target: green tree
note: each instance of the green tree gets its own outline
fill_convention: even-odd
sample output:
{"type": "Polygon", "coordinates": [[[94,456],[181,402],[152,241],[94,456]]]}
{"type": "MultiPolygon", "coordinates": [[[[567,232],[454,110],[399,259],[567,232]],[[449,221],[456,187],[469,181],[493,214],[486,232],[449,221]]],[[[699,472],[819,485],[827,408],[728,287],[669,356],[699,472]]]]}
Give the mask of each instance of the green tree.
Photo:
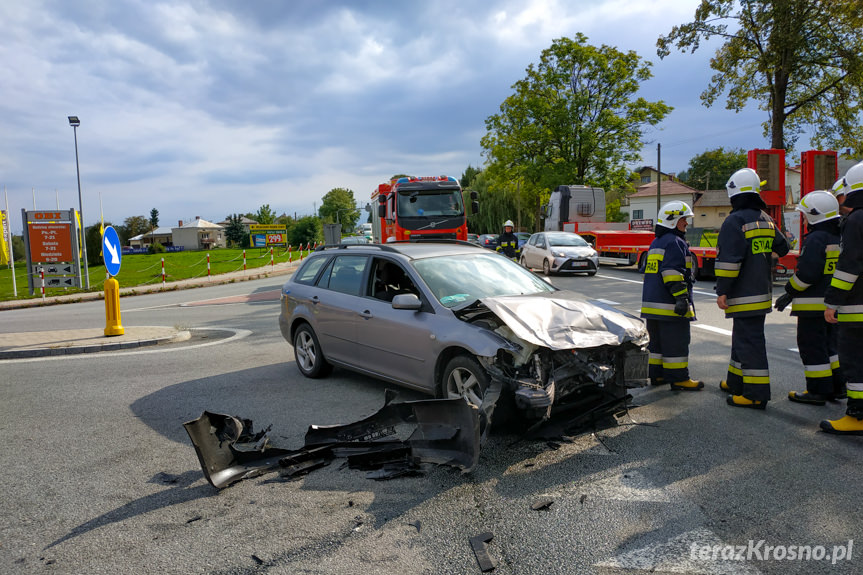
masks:
{"type": "Polygon", "coordinates": [[[230,245],[236,246],[240,246],[244,244],[247,237],[242,221],[242,217],[238,214],[233,214],[226,217],[228,224],[225,229],[226,238],[230,245]]]}
{"type": "Polygon", "coordinates": [[[360,216],[359,210],[357,210],[353,191],[345,188],[334,188],[327,193],[322,199],[322,204],[318,211],[321,218],[326,223],[341,223],[343,230],[351,231],[355,229],[360,216]]]}
{"type": "Polygon", "coordinates": [[[264,225],[273,224],[275,221],[276,216],[274,211],[271,209],[269,204],[265,204],[258,209],[257,213],[250,216],[250,219],[253,219],[259,223],[264,225]]]}
{"type": "Polygon", "coordinates": [[[150,212],[150,216],[149,221],[151,229],[156,229],[159,225],[159,212],[156,208],[152,208],[150,212]]]}
{"type": "MultiPolygon", "coordinates": [[[[150,223],[143,215],[127,217],[124,221],[124,224],[117,230],[122,244],[127,245],[129,239],[138,235],[151,231],[150,223]]],[[[88,243],[88,257],[90,248],[88,243]]],[[[96,253],[98,257],[99,250],[96,253]]]]}
{"type": "Polygon", "coordinates": [[[651,102],[636,96],[642,82],[651,77],[650,63],[642,60],[634,51],[623,52],[605,45],[598,48],[587,44],[587,37],[579,33],[574,39],[564,38],[554,40],[551,47],[541,53],[539,65],[528,65],[525,78],[513,84],[514,93],[501,104],[500,112],[485,119],[487,131],[481,142],[490,165],[492,179],[498,181],[520,182],[525,194],[533,194],[528,204],[534,205],[542,193],[560,184],[585,184],[611,189],[623,185],[630,173],[623,164],[638,161],[644,129],[660,122],[672,109],[663,102],[651,102]]]}
{"type": "Polygon", "coordinates": [[[468,165],[460,179],[460,184],[464,190],[471,186],[476,177],[482,172],[481,168],[475,167],[468,165]]]}
{"type": "Polygon", "coordinates": [[[26,260],[25,245],[23,240],[23,236],[19,236],[13,235],[11,244],[13,257],[13,260],[17,262],[17,261],[26,260]]]}
{"type": "Polygon", "coordinates": [[[313,244],[317,241],[319,242],[323,240],[323,229],[321,220],[317,217],[313,216],[306,216],[296,221],[294,225],[289,228],[288,235],[290,244],[294,246],[304,246],[309,243],[313,244]]]}
{"type": "Polygon", "coordinates": [[[853,147],[858,153],[863,151],[863,128],[859,120],[863,105],[863,13],[859,0],[701,0],[692,22],[675,26],[667,36],[659,36],[656,53],[663,59],[673,49],[694,52],[702,42],[717,36],[724,41],[711,60],[710,66],[715,72],[701,98],[704,105],[711,106],[726,91],[726,109],[740,111],[751,99],[769,114],[763,128],[773,148],[791,149],[805,126],[815,129],[811,141],[814,146],[853,147]]]}
{"type": "Polygon", "coordinates": [[[714,189],[721,189],[733,173],[747,164],[747,153],[744,149],[728,150],[720,147],[715,149],[706,151],[690,159],[688,168],[679,174],[680,181],[691,187],[699,190],[714,189]]]}

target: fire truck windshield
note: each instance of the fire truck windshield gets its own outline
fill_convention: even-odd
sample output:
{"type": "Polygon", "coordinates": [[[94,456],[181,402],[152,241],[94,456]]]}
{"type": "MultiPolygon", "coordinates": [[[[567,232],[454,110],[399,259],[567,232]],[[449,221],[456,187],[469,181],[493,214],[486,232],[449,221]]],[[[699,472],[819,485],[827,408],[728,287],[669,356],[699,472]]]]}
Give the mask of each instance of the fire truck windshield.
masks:
{"type": "Polygon", "coordinates": [[[460,190],[406,190],[398,192],[397,210],[399,217],[458,216],[464,214],[464,209],[460,190]]]}

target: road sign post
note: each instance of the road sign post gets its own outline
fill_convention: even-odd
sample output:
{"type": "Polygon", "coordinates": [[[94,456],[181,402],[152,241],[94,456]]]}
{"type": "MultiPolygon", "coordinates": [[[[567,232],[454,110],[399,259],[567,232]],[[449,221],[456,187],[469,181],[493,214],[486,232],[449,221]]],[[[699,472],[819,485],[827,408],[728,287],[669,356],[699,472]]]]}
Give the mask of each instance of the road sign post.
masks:
{"type": "Polygon", "coordinates": [[[106,316],[106,326],[104,330],[104,336],[115,336],[124,334],[124,329],[121,324],[121,317],[119,291],[119,284],[114,277],[120,272],[122,253],[119,237],[113,226],[107,226],[102,237],[103,257],[107,272],[110,276],[105,280],[104,287],[105,308],[106,316]]]}

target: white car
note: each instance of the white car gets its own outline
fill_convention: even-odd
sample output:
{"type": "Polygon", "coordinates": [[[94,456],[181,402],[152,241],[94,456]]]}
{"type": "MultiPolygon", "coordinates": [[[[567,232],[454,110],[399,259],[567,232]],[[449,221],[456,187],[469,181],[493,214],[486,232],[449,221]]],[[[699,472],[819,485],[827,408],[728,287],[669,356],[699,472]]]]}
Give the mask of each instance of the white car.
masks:
{"type": "Polygon", "coordinates": [[[532,234],[522,249],[520,264],[529,269],[542,269],[543,273],[548,276],[554,273],[585,273],[591,276],[597,273],[599,262],[597,253],[584,238],[575,233],[559,231],[553,232],[543,232],[532,234]]]}

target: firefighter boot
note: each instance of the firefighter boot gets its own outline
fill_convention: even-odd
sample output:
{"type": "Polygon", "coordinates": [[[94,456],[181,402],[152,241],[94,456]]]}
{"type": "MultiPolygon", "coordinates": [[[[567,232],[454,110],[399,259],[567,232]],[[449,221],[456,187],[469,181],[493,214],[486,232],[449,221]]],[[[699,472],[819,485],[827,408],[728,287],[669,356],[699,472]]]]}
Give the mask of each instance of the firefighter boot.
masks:
{"type": "Polygon", "coordinates": [[[727,404],[732,406],[764,410],[766,407],[767,401],[761,401],[751,400],[741,395],[731,395],[727,397],[727,404]]]}
{"type": "Polygon", "coordinates": [[[650,384],[653,386],[659,386],[665,384],[665,381],[663,377],[658,377],[654,378],[650,378],[650,384]]]}
{"type": "Polygon", "coordinates": [[[691,378],[685,381],[671,383],[670,386],[672,390],[693,391],[699,391],[704,387],[704,383],[702,381],[692,380],[691,378]]]}
{"type": "Polygon", "coordinates": [[[730,388],[725,380],[722,380],[719,386],[721,390],[727,393],[731,393],[731,389],[730,388]]]}
{"type": "Polygon", "coordinates": [[[832,401],[834,397],[825,395],[812,393],[805,391],[801,392],[791,391],[788,396],[790,401],[812,405],[822,406],[826,404],[826,401],[832,401]]]}
{"type": "Polygon", "coordinates": [[[857,418],[849,415],[846,415],[837,420],[825,420],[820,422],[820,428],[826,432],[833,434],[854,435],[863,435],[863,420],[857,418]]]}

